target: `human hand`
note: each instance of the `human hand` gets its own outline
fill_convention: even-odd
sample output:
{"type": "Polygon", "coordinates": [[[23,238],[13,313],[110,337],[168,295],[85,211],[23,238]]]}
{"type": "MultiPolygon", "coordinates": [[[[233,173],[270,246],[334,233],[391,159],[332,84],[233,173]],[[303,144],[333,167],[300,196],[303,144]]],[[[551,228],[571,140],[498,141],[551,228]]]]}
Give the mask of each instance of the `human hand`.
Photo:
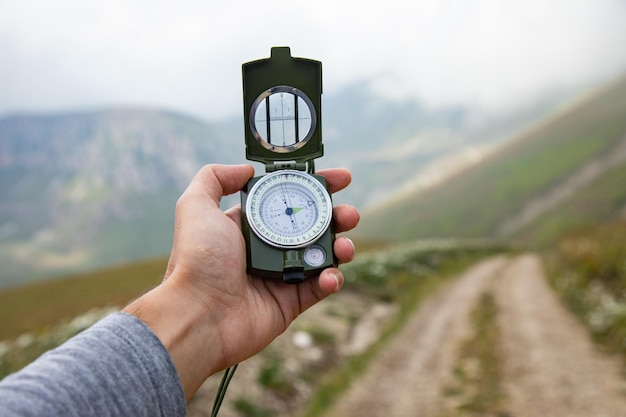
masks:
{"type": "MultiPolygon", "coordinates": [[[[219,207],[220,197],[239,191],[254,174],[252,166],[247,165],[237,166],[207,165],[199,172],[177,203],[173,247],[163,283],[146,296],[148,304],[137,301],[141,308],[127,308],[128,312],[136,315],[147,323],[168,348],[179,373],[188,399],[209,375],[243,360],[259,352],[287,328],[300,313],[327,296],[339,290],[343,284],[343,275],[337,268],[328,268],[316,277],[309,278],[297,285],[288,285],[279,280],[246,275],[246,250],[240,224],[241,210],[238,206],[223,213],[219,207]]],[[[335,208],[333,213],[337,232],[347,231],[357,226],[359,215],[355,207],[344,205],[335,208]]],[[[333,193],[344,188],[351,182],[350,172],[341,168],[316,172],[327,178],[333,193]]],[[[349,239],[340,237],[334,243],[334,252],[340,263],[350,261],[354,256],[354,247],[349,239]]]]}

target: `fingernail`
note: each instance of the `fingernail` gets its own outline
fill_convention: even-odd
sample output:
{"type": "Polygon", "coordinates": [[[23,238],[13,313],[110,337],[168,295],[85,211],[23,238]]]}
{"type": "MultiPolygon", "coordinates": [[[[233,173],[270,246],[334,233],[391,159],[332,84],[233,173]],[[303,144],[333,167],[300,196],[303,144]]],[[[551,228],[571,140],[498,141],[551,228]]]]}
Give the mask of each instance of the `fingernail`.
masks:
{"type": "Polygon", "coordinates": [[[335,291],[338,291],[340,288],[340,283],[339,276],[335,273],[330,273],[331,277],[334,279],[335,283],[335,291]]]}

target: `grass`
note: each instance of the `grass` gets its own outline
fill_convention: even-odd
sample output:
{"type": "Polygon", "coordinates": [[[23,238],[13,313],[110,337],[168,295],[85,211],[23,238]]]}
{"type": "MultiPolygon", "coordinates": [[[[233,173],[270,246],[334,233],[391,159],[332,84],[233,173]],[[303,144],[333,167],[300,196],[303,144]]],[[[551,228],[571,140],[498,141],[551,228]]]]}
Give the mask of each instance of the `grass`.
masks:
{"type": "Polygon", "coordinates": [[[626,187],[624,187],[624,178],[626,178],[626,162],[613,168],[602,175],[587,187],[580,190],[568,200],[568,203],[550,211],[537,220],[518,236],[525,241],[531,242],[541,247],[546,247],[553,244],[565,231],[587,227],[605,220],[619,217],[620,212],[626,205],[626,187]]]}
{"type": "Polygon", "coordinates": [[[270,390],[280,396],[289,396],[294,394],[294,388],[287,377],[284,375],[283,362],[279,357],[271,357],[260,371],[257,379],[259,384],[266,389],[270,390]]]}
{"type": "Polygon", "coordinates": [[[542,126],[524,134],[493,157],[448,180],[445,184],[406,198],[364,216],[359,232],[364,236],[392,237],[410,239],[438,236],[480,237],[496,235],[502,222],[530,200],[556,184],[584,163],[612,149],[623,137],[626,127],[626,80],[609,90],[554,118],[542,126]]]}
{"type": "Polygon", "coordinates": [[[0,340],[16,337],[23,333],[44,331],[65,319],[72,318],[93,308],[108,306],[122,306],[159,283],[165,271],[167,260],[157,259],[73,276],[61,279],[49,280],[7,290],[0,292],[0,315],[3,321],[0,327],[0,340]]]}
{"type": "Polygon", "coordinates": [[[246,417],[268,417],[272,416],[272,413],[265,409],[257,405],[251,401],[243,397],[235,399],[233,407],[241,416],[246,417]]]}
{"type": "Polygon", "coordinates": [[[447,408],[439,415],[443,417],[468,416],[508,416],[505,410],[506,398],[502,385],[501,355],[498,348],[501,335],[497,322],[498,308],[493,295],[489,291],[482,295],[478,304],[470,314],[471,323],[474,330],[473,335],[463,342],[460,347],[459,354],[454,370],[454,382],[445,388],[447,408]]]}
{"type": "Polygon", "coordinates": [[[582,228],[564,235],[556,249],[546,257],[547,270],[552,285],[563,298],[572,311],[588,326],[595,340],[611,350],[619,352],[626,360],[626,220],[582,228]]]}

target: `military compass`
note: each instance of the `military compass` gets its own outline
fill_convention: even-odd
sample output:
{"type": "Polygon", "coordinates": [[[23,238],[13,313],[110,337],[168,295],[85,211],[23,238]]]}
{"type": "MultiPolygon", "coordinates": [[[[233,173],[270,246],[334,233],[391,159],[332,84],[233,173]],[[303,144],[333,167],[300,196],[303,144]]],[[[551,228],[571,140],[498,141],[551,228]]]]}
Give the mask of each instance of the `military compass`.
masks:
{"type": "Polygon", "coordinates": [[[268,277],[282,278],[286,283],[298,283],[330,266],[338,265],[333,253],[334,230],[332,216],[332,201],[325,178],[314,174],[314,159],[323,156],[323,146],[321,138],[321,62],[292,56],[288,47],[273,47],[269,58],[249,62],[242,65],[246,159],[264,163],[266,174],[252,178],[241,192],[242,228],[247,248],[247,272],[253,274],[268,277]]]}

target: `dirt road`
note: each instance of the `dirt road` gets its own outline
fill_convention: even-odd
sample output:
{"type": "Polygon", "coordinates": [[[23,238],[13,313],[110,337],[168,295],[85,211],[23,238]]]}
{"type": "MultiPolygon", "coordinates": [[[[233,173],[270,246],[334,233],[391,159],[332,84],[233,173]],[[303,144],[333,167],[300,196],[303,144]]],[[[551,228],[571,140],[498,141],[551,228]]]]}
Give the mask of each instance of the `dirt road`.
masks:
{"type": "Polygon", "coordinates": [[[492,293],[498,307],[497,323],[500,329],[500,346],[502,374],[501,384],[505,393],[504,415],[513,417],[536,416],[548,417],[557,416],[626,417],[626,387],[619,360],[604,355],[592,343],[585,329],[562,305],[546,284],[539,259],[531,254],[512,258],[496,257],[477,264],[426,302],[388,346],[382,355],[371,364],[364,376],[355,383],[327,415],[347,417],[444,416],[443,408],[446,384],[451,380],[460,344],[472,334],[469,314],[485,291],[492,293]]]}

